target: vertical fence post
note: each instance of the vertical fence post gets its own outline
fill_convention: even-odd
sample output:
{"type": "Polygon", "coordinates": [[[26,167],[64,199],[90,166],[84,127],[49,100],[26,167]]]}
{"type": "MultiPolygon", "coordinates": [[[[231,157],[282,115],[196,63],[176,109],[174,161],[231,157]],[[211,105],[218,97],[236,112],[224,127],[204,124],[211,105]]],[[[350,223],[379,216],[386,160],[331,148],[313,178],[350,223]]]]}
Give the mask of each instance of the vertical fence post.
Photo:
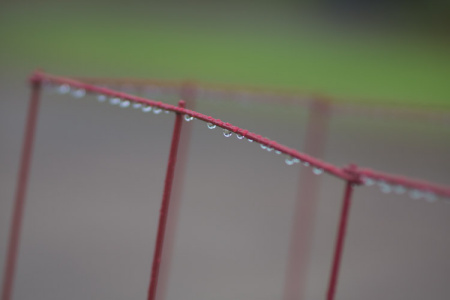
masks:
{"type": "MultiPolygon", "coordinates": [[[[282,300],[300,300],[304,298],[306,277],[307,273],[310,250],[311,233],[313,229],[314,221],[316,210],[320,178],[312,173],[309,168],[301,168],[300,173],[300,177],[293,217],[288,258],[286,269],[285,281],[282,300]]],[[[317,157],[323,156],[330,117],[330,102],[326,99],[319,97],[315,97],[310,104],[306,136],[304,143],[304,151],[310,155],[317,157]]]]}
{"type": "Polygon", "coordinates": [[[23,219],[27,187],[30,170],[33,146],[40,100],[40,95],[42,83],[39,77],[33,76],[31,79],[31,95],[22,149],[19,174],[18,175],[16,191],[10,230],[3,280],[2,293],[2,300],[10,300],[12,296],[20,240],[21,230],[23,219]]]}
{"type": "MultiPolygon", "coordinates": [[[[186,174],[186,170],[193,125],[194,122],[184,123],[181,132],[179,151],[177,162],[177,171],[174,177],[174,184],[171,200],[171,204],[169,208],[165,244],[165,249],[162,258],[158,291],[156,299],[165,300],[167,297],[167,293],[168,285],[172,263],[179,217],[181,205],[182,195],[186,174]]],[[[182,84],[180,92],[181,99],[185,100],[187,108],[195,111],[197,92],[198,89],[195,83],[187,81],[182,84]]]]}
{"type": "MultiPolygon", "coordinates": [[[[339,225],[336,237],[335,247],[330,276],[327,295],[327,300],[335,300],[336,289],[338,281],[340,266],[342,258],[343,250],[346,234],[347,225],[350,211],[352,194],[353,194],[353,186],[357,181],[347,181],[346,184],[343,200],[339,222],[339,225]]],[[[351,165],[349,169],[353,171],[356,167],[355,165],[351,165]]]]}
{"type": "MultiPolygon", "coordinates": [[[[160,214],[154,252],[154,256],[152,266],[151,276],[148,294],[148,300],[155,300],[162,254],[168,213],[171,193],[176,164],[177,154],[181,131],[183,114],[177,112],[176,114],[169,156],[164,188],[160,210],[160,214]]],[[[179,107],[185,108],[185,102],[180,99],[179,107]]]]}

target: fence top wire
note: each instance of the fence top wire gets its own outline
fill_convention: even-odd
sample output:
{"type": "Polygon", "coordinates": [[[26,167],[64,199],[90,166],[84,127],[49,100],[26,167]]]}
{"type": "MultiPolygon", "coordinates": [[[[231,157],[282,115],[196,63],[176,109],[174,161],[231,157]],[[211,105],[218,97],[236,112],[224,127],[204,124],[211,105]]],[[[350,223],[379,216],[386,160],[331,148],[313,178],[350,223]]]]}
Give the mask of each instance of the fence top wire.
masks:
{"type": "Polygon", "coordinates": [[[210,83],[198,81],[164,80],[160,79],[113,78],[100,78],[80,77],[75,79],[79,81],[96,85],[106,85],[116,87],[134,87],[142,90],[148,88],[159,89],[166,93],[177,92],[187,86],[195,89],[200,94],[217,97],[223,96],[230,100],[249,100],[267,103],[282,103],[286,105],[293,105],[308,106],[312,100],[326,102],[333,107],[333,113],[339,115],[359,115],[371,117],[395,118],[399,118],[425,121],[435,123],[450,123],[450,112],[436,109],[429,109],[398,107],[392,108],[373,105],[364,105],[355,103],[320,93],[313,93],[306,91],[290,91],[279,89],[270,89],[258,87],[210,83]]]}
{"type": "Polygon", "coordinates": [[[414,199],[423,198],[431,202],[437,199],[437,197],[450,198],[450,187],[442,186],[432,183],[413,179],[406,177],[383,173],[364,168],[359,168],[353,165],[345,167],[339,167],[332,164],[300,152],[257,134],[204,114],[185,108],[113,90],[77,80],[69,78],[52,75],[37,70],[30,78],[31,84],[58,85],[63,94],[73,90],[72,94],[76,97],[80,97],[88,93],[113,99],[118,103],[125,103],[124,107],[128,107],[131,103],[136,104],[135,108],[150,109],[158,109],[185,115],[185,119],[188,121],[195,119],[203,121],[207,123],[209,128],[219,127],[224,130],[224,135],[228,137],[234,133],[240,139],[246,139],[250,141],[259,143],[263,149],[277,153],[287,155],[286,162],[289,166],[297,163],[301,163],[306,166],[311,166],[315,174],[319,174],[325,172],[343,180],[351,182],[356,185],[363,184],[367,186],[378,185],[382,191],[387,192],[393,191],[399,194],[408,193],[414,199]]]}

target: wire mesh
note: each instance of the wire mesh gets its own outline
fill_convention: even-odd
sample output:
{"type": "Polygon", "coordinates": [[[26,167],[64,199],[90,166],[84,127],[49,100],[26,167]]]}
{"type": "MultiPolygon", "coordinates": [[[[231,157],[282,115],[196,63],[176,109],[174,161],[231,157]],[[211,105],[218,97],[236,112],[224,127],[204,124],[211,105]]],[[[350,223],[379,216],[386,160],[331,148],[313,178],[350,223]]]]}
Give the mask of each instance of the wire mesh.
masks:
{"type": "MultiPolygon", "coordinates": [[[[2,300],[11,300],[15,267],[17,256],[28,175],[41,85],[47,88],[55,89],[62,94],[70,94],[77,99],[89,94],[95,95],[100,102],[107,102],[118,107],[138,109],[148,113],[161,114],[175,113],[176,119],[164,191],[160,222],[157,241],[155,245],[154,259],[148,299],[157,299],[156,290],[165,234],[165,229],[173,178],[175,171],[176,151],[180,139],[181,119],[190,122],[196,120],[203,121],[209,129],[221,128],[223,136],[230,137],[234,135],[237,139],[259,144],[263,150],[281,156],[287,165],[302,165],[311,169],[313,174],[318,175],[326,173],[344,181],[345,189],[341,216],[340,218],[327,295],[327,300],[331,300],[335,298],[348,218],[350,211],[351,198],[353,186],[359,185],[366,186],[376,186],[384,193],[392,192],[400,195],[406,194],[413,199],[423,199],[429,202],[434,202],[440,198],[450,198],[450,188],[427,182],[406,177],[389,174],[351,165],[344,167],[339,167],[281,144],[257,134],[198,112],[192,109],[186,109],[182,105],[176,106],[117,91],[93,84],[110,85],[124,85],[124,81],[92,80],[81,81],[52,75],[36,71],[31,78],[32,88],[32,95],[17,190],[3,285],[2,300]]],[[[184,90],[184,97],[188,98],[193,86],[198,87],[198,83],[189,83],[145,82],[126,81],[129,90],[133,90],[135,86],[152,85],[158,89],[173,93],[184,90]]],[[[238,88],[234,87],[227,88],[205,85],[205,90],[223,93],[227,95],[239,95],[238,98],[242,98],[242,93],[237,93],[238,88]]],[[[291,291],[295,288],[295,284],[286,284],[284,292],[284,299],[291,299],[300,297],[301,291],[291,291]]],[[[321,117],[329,105],[327,101],[312,101],[312,109],[319,107],[321,117]]],[[[287,282],[292,278],[300,267],[287,272],[287,282]]],[[[252,93],[261,93],[253,90],[244,94],[244,98],[251,98],[252,93]]],[[[315,129],[323,125],[319,123],[311,123],[311,127],[315,129]]],[[[324,146],[318,145],[318,149],[308,151],[319,153],[324,146]]],[[[296,255],[291,255],[291,260],[299,259],[296,255]]],[[[291,251],[296,252],[297,246],[293,245],[291,251]]],[[[317,116],[312,119],[317,120],[317,116]]],[[[311,147],[316,147],[310,143],[311,147]]]]}

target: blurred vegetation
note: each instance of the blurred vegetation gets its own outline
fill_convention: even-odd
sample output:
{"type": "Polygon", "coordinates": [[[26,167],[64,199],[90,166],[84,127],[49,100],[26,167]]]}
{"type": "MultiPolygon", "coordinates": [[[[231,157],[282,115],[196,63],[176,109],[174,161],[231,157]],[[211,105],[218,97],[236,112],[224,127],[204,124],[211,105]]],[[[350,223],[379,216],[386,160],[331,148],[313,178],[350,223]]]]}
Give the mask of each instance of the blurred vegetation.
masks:
{"type": "MultiPolygon", "coordinates": [[[[391,7],[386,1],[380,2],[381,8],[366,14],[361,13],[369,2],[337,1],[306,2],[302,5],[288,0],[279,2],[263,1],[256,3],[248,1],[215,2],[207,1],[173,1],[161,3],[146,1],[47,1],[3,2],[0,14],[0,74],[30,71],[39,66],[50,72],[65,75],[131,77],[151,77],[181,79],[196,79],[206,81],[302,90],[332,95],[346,101],[364,101],[369,103],[437,108],[450,108],[450,46],[444,35],[446,19],[442,17],[434,24],[396,23],[394,16],[404,15],[406,19],[413,20],[419,16],[426,21],[437,14],[420,14],[420,6],[411,4],[411,12],[397,8],[385,13],[382,4],[391,7]]],[[[441,16],[446,16],[445,5],[432,8],[441,16]]],[[[400,1],[396,5],[400,8],[408,3],[400,1]]]]}

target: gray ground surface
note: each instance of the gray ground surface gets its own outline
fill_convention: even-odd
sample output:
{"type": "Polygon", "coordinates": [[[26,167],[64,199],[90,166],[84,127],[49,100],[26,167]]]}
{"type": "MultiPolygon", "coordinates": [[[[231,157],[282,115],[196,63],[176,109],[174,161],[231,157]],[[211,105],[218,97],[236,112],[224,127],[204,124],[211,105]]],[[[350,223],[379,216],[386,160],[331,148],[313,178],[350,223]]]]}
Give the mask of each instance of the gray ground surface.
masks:
{"type": "MultiPolygon", "coordinates": [[[[156,116],[99,104],[92,98],[78,100],[46,94],[42,101],[29,189],[14,299],[144,299],[146,295],[173,118],[165,115],[156,116]]],[[[171,279],[167,299],[176,300],[219,299],[273,300],[281,298],[294,199],[296,192],[298,168],[286,166],[279,157],[261,150],[257,145],[231,138],[224,138],[219,130],[208,130],[202,122],[195,121],[171,279]]],[[[441,202],[432,204],[392,195],[387,196],[374,189],[358,188],[352,210],[337,299],[356,300],[449,299],[450,254],[450,205],[441,202]]],[[[441,125],[417,124],[413,121],[355,118],[334,118],[331,126],[325,159],[340,165],[352,162],[382,170],[450,184],[450,128],[441,125]]],[[[28,95],[23,76],[1,77],[0,100],[0,266],[3,271],[4,258],[28,95]]],[[[214,102],[200,102],[198,109],[301,150],[306,118],[301,108],[274,111],[270,106],[254,104],[222,106],[214,102]]],[[[307,300],[324,299],[343,185],[341,181],[323,174],[308,277],[307,300]]]]}

